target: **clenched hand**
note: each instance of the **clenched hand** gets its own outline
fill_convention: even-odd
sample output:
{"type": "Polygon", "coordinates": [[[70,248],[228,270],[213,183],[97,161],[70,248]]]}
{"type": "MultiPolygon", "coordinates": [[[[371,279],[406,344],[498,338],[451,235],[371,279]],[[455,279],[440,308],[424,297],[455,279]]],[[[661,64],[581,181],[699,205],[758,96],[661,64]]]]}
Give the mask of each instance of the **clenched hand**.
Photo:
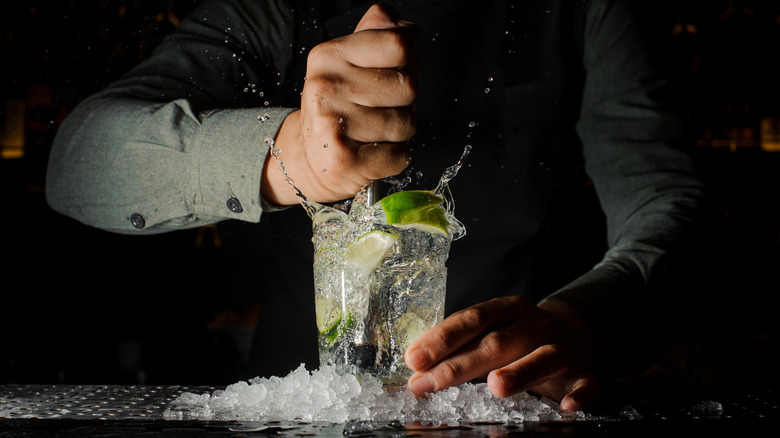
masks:
{"type": "MultiPolygon", "coordinates": [[[[416,131],[414,108],[417,94],[416,81],[419,63],[411,42],[419,31],[412,23],[402,20],[388,6],[374,5],[365,13],[352,34],[325,42],[312,48],[308,56],[306,78],[301,97],[301,107],[286,118],[276,138],[274,147],[279,149],[288,174],[308,199],[320,202],[336,201],[353,196],[370,181],[400,173],[408,166],[410,158],[408,142],[416,131]]],[[[266,161],[262,189],[264,199],[278,205],[295,204],[297,200],[277,165],[270,156],[266,161]]]]}

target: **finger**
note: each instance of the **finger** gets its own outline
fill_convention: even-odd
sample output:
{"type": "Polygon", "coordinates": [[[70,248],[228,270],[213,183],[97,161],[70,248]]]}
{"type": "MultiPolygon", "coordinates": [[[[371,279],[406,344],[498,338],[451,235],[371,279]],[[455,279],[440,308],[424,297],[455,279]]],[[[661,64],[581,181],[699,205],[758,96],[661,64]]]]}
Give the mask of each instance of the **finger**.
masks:
{"type": "Polygon", "coordinates": [[[397,30],[369,30],[364,31],[331,40],[327,43],[314,46],[308,56],[308,64],[316,64],[316,61],[325,60],[343,59],[354,66],[364,68],[401,68],[416,65],[416,59],[411,37],[405,32],[397,30]]]}
{"type": "Polygon", "coordinates": [[[416,340],[411,343],[405,354],[406,363],[413,371],[426,371],[440,361],[450,356],[457,350],[481,336],[492,328],[507,325],[522,312],[523,307],[530,304],[521,297],[513,296],[498,298],[473,306],[455,313],[426,332],[416,340]]]}
{"type": "Polygon", "coordinates": [[[416,120],[414,114],[411,110],[402,108],[387,108],[353,107],[352,114],[348,114],[342,121],[341,132],[348,137],[360,143],[389,142],[406,142],[410,140],[416,131],[416,120]]]}
{"type": "Polygon", "coordinates": [[[554,345],[544,345],[505,367],[491,372],[488,378],[488,387],[497,397],[507,397],[543,383],[560,375],[566,371],[570,360],[569,349],[565,347],[554,345]]]}
{"type": "MultiPolygon", "coordinates": [[[[358,189],[371,181],[399,174],[410,164],[411,154],[408,144],[391,142],[360,143],[344,136],[330,136],[330,140],[321,146],[312,148],[306,152],[310,156],[306,162],[312,163],[308,173],[312,175],[316,175],[318,180],[329,187],[337,189],[343,185],[353,188],[356,184],[358,189]],[[333,178],[338,178],[334,183],[333,178]]],[[[325,134],[319,138],[329,138],[325,134]]]]}
{"type": "Polygon", "coordinates": [[[342,80],[351,101],[362,106],[373,107],[410,107],[415,104],[417,95],[417,78],[404,69],[354,69],[349,73],[344,75],[342,80]]]}
{"type": "Polygon", "coordinates": [[[345,113],[350,110],[358,112],[364,107],[375,108],[399,108],[412,112],[417,94],[416,79],[403,70],[387,69],[350,69],[353,71],[336,74],[326,74],[316,75],[306,79],[302,96],[302,102],[309,110],[319,114],[332,113],[345,113]]]}
{"type": "MultiPolygon", "coordinates": [[[[403,20],[396,10],[388,5],[384,4],[375,4],[365,13],[356,27],[354,33],[357,33],[368,30],[391,30],[401,36],[397,41],[404,53],[404,59],[395,65],[377,65],[374,67],[384,67],[391,68],[405,66],[414,75],[418,75],[420,62],[418,54],[415,50],[410,50],[410,42],[418,36],[420,31],[417,25],[407,20],[403,20]]],[[[361,66],[366,66],[366,64],[356,62],[364,57],[352,59],[354,65],[361,66]]],[[[351,40],[354,42],[363,40],[351,40]]],[[[368,37],[368,35],[362,35],[368,37]]]]}
{"type": "Polygon", "coordinates": [[[389,5],[380,3],[372,5],[363,16],[355,28],[354,32],[358,32],[369,29],[389,29],[401,27],[417,27],[412,23],[402,19],[396,10],[389,5]]]}
{"type": "Polygon", "coordinates": [[[490,371],[504,366],[512,362],[516,358],[524,355],[532,349],[524,338],[517,336],[524,326],[524,322],[518,322],[501,329],[494,330],[467,344],[456,352],[427,371],[414,376],[410,380],[409,388],[418,396],[422,396],[426,393],[445,388],[462,384],[475,378],[487,375],[490,371]]]}
{"type": "Polygon", "coordinates": [[[409,146],[405,143],[384,142],[380,143],[374,143],[364,144],[357,147],[357,160],[358,172],[360,176],[369,180],[375,180],[399,174],[410,164],[411,154],[409,146]]]}
{"type": "Polygon", "coordinates": [[[567,410],[571,412],[582,411],[591,407],[596,404],[601,395],[602,391],[601,385],[595,377],[590,374],[588,374],[583,377],[578,379],[574,382],[572,390],[562,399],[560,405],[562,409],[567,410]]]}

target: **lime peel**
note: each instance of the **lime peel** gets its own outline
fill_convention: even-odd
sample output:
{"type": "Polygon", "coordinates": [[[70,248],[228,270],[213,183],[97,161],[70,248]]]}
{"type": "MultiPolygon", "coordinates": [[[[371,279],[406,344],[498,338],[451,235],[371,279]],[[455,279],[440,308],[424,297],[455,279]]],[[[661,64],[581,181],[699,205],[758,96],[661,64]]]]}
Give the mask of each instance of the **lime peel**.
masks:
{"type": "Polygon", "coordinates": [[[448,235],[448,223],[443,209],[439,207],[445,200],[433,192],[421,190],[409,190],[392,194],[380,200],[388,224],[396,226],[417,228],[431,233],[448,235]]]}
{"type": "Polygon", "coordinates": [[[324,298],[317,297],[315,300],[315,307],[317,327],[320,334],[324,334],[332,330],[341,322],[342,314],[337,300],[328,300],[324,298]]]}

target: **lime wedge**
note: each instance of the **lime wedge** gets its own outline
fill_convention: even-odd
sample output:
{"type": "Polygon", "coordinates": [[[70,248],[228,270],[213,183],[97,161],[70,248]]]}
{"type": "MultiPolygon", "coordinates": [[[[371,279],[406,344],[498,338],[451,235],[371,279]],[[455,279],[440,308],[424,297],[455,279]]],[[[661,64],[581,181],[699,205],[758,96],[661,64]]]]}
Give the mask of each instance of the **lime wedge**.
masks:
{"type": "Polygon", "coordinates": [[[380,203],[385,213],[388,225],[405,226],[417,228],[428,232],[447,235],[448,222],[445,217],[444,211],[439,207],[445,200],[431,191],[410,190],[395,193],[383,198],[380,203]]]}
{"type": "Polygon", "coordinates": [[[393,245],[399,238],[397,235],[379,230],[374,230],[364,234],[347,246],[345,254],[345,260],[356,268],[365,275],[374,270],[391,250],[393,245]]]}
{"type": "Polygon", "coordinates": [[[317,296],[315,299],[315,306],[317,327],[320,334],[325,334],[332,330],[340,323],[342,316],[341,308],[337,300],[330,300],[317,296]]]}

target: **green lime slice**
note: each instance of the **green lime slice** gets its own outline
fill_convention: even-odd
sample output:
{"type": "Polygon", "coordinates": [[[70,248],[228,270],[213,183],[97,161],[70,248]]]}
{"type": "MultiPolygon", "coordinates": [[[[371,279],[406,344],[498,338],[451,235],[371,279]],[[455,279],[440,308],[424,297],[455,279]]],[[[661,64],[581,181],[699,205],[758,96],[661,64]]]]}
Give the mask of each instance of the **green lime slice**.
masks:
{"type": "Polygon", "coordinates": [[[391,250],[394,243],[399,239],[398,235],[378,230],[374,230],[364,234],[347,246],[345,253],[345,260],[356,268],[365,275],[373,271],[391,250]]]}
{"type": "Polygon", "coordinates": [[[417,228],[428,232],[447,235],[449,223],[445,217],[445,212],[439,207],[445,200],[431,191],[410,190],[395,193],[383,198],[380,203],[385,213],[388,225],[403,226],[417,228]]]}
{"type": "Polygon", "coordinates": [[[324,334],[334,329],[341,322],[342,315],[340,303],[336,300],[329,300],[325,298],[317,296],[315,299],[315,306],[317,327],[320,334],[324,334]]]}

